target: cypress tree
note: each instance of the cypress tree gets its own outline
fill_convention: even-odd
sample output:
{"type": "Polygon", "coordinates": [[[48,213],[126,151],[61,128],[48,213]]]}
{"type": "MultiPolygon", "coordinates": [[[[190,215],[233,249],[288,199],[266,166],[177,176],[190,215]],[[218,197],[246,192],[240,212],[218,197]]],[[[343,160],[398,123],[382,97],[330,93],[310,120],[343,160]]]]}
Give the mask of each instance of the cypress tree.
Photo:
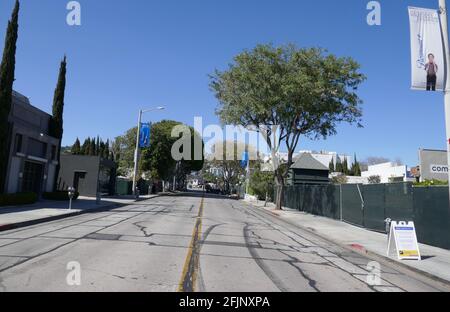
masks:
{"type": "Polygon", "coordinates": [[[342,173],[346,175],[350,174],[349,173],[348,162],[347,158],[345,158],[342,164],[342,173]]]}
{"type": "Polygon", "coordinates": [[[105,157],[106,159],[110,159],[110,143],[108,138],[105,144],[105,157]]]}
{"type": "Polygon", "coordinates": [[[87,155],[89,154],[90,142],[90,138],[88,137],[84,142],[81,149],[81,155],[87,155]]]}
{"type": "Polygon", "coordinates": [[[63,134],[63,120],[64,104],[66,81],[66,57],[65,55],[62,61],[61,61],[58,79],[57,85],[54,93],[53,106],[53,112],[49,127],[51,135],[59,140],[59,145],[57,151],[57,157],[58,165],[56,166],[54,184],[54,190],[57,191],[57,180],[59,175],[60,167],[60,162],[61,146],[63,134]]]}
{"type": "Polygon", "coordinates": [[[354,160],[354,164],[352,166],[352,174],[355,176],[361,176],[361,168],[359,162],[358,163],[356,155],[355,153],[354,160]]]}
{"type": "Polygon", "coordinates": [[[2,60],[0,67],[0,193],[5,192],[6,176],[8,165],[8,159],[10,147],[10,125],[8,119],[10,113],[12,102],[13,85],[15,77],[15,63],[16,47],[18,36],[18,21],[20,6],[20,2],[16,0],[15,6],[10,20],[8,23],[2,60]]]}
{"type": "Polygon", "coordinates": [[[343,171],[343,165],[339,157],[338,156],[336,164],[335,171],[336,172],[342,173],[343,171]]]}
{"type": "Polygon", "coordinates": [[[329,169],[330,173],[336,172],[335,171],[334,159],[332,158],[331,162],[330,160],[329,169]]]}
{"type": "Polygon", "coordinates": [[[81,148],[79,139],[77,138],[74,144],[71,149],[71,153],[74,155],[80,155],[81,153],[81,148]]]}
{"type": "Polygon", "coordinates": [[[96,154],[96,143],[95,138],[92,138],[90,142],[89,153],[88,155],[91,156],[95,156],[96,154]]]}
{"type": "Polygon", "coordinates": [[[95,156],[100,156],[101,151],[101,147],[100,140],[99,136],[97,136],[97,139],[95,147],[95,156]]]}

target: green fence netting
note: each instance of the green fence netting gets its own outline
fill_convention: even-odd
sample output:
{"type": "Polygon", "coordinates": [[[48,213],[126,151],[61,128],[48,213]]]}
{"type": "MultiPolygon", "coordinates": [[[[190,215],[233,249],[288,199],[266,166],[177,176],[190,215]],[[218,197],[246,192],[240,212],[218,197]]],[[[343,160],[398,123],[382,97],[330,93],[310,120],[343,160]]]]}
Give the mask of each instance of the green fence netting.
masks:
{"type": "Polygon", "coordinates": [[[418,187],[413,189],[414,209],[414,219],[416,227],[418,239],[420,242],[442,248],[450,249],[450,223],[449,200],[449,191],[448,187],[418,187]]]}
{"type": "Polygon", "coordinates": [[[385,232],[385,219],[389,218],[398,221],[415,221],[419,242],[443,248],[450,249],[450,222],[449,191],[448,187],[413,187],[412,183],[396,183],[392,184],[362,185],[301,185],[285,187],[283,206],[316,215],[337,219],[372,230],[385,232]]]}
{"type": "Polygon", "coordinates": [[[342,210],[343,208],[342,215],[343,221],[360,226],[364,226],[363,202],[360,192],[362,193],[361,186],[357,185],[342,185],[342,210]]]}

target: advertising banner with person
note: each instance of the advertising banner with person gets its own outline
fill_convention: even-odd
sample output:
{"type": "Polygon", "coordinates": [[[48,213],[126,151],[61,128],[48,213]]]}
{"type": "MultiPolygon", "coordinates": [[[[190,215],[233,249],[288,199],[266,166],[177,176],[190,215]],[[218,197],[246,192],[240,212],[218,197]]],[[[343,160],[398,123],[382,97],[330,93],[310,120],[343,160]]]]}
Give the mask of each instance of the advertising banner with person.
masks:
{"type": "Polygon", "coordinates": [[[437,91],[443,91],[444,87],[445,65],[443,42],[439,12],[436,10],[412,7],[408,7],[409,13],[411,36],[412,89],[418,90],[437,91]]]}

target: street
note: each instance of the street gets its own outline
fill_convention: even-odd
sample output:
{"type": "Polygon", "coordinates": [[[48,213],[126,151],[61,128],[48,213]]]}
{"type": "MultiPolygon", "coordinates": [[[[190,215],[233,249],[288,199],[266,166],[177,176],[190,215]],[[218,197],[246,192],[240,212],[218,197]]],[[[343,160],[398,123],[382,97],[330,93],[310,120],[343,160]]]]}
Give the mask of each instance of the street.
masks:
{"type": "Polygon", "coordinates": [[[47,223],[0,233],[0,291],[103,291],[172,292],[176,291],[237,292],[322,292],[337,291],[341,292],[402,291],[449,291],[448,287],[429,278],[389,263],[381,263],[381,279],[374,284],[373,272],[368,266],[373,260],[324,239],[309,231],[291,225],[266,212],[253,208],[244,202],[200,193],[191,193],[178,196],[160,197],[108,211],[95,212],[47,223]],[[68,263],[80,263],[80,285],[70,285],[67,280],[71,272],[68,263]]]}

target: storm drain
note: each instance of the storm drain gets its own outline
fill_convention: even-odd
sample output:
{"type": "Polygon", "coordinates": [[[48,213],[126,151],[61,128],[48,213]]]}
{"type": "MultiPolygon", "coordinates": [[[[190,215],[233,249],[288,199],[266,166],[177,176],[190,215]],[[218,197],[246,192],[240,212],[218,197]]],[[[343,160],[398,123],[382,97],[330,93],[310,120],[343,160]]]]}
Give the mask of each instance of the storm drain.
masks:
{"type": "Polygon", "coordinates": [[[110,234],[105,234],[96,233],[86,236],[87,239],[99,240],[102,240],[115,241],[120,239],[122,235],[110,234]]]}

